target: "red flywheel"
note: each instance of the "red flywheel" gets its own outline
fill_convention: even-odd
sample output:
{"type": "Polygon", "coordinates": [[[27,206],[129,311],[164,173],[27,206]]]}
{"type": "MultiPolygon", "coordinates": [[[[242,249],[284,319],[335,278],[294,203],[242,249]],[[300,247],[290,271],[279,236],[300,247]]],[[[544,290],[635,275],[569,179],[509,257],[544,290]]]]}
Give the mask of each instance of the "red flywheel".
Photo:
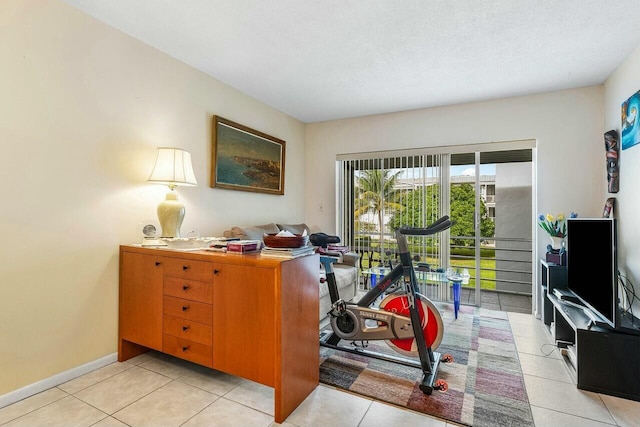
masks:
{"type": "MultiPolygon", "coordinates": [[[[443,333],[443,326],[442,319],[439,312],[432,302],[422,295],[416,294],[416,301],[421,320],[421,326],[427,346],[434,350],[438,347],[442,339],[443,333]],[[428,316],[423,315],[428,312],[428,316]]],[[[387,311],[399,314],[403,316],[410,317],[408,300],[406,294],[398,295],[390,294],[380,304],[380,308],[387,311]]],[[[406,356],[417,357],[418,351],[415,338],[407,338],[405,339],[393,339],[385,341],[390,347],[399,353],[406,356]]]]}

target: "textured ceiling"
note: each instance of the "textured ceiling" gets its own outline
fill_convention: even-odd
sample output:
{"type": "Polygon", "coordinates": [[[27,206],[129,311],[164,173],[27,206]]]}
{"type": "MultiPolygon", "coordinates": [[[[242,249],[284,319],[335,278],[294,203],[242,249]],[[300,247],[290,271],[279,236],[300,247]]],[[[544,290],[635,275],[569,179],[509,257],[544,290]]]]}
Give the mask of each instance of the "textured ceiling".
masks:
{"type": "Polygon", "coordinates": [[[234,0],[62,0],[108,24],[303,122],[312,122],[493,99],[603,83],[617,67],[640,43],[640,1],[632,0],[234,0]]]}

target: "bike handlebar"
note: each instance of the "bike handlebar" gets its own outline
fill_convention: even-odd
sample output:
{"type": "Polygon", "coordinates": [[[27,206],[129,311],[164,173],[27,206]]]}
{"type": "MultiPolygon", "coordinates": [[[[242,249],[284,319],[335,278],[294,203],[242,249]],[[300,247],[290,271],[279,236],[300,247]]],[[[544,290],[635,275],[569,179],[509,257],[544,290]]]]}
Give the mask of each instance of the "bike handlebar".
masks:
{"type": "Polygon", "coordinates": [[[452,222],[447,214],[425,228],[403,227],[399,228],[398,232],[404,235],[431,235],[445,230],[451,227],[454,223],[453,220],[452,222]]]}

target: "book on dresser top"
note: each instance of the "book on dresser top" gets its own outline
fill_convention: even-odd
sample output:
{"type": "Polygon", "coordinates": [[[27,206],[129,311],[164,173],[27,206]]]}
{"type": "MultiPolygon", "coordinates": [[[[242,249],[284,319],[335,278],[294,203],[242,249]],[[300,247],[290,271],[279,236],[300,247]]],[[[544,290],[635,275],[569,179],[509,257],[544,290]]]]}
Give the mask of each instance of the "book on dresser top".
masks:
{"type": "Polygon", "coordinates": [[[215,238],[215,239],[208,248],[205,248],[205,250],[215,252],[227,252],[227,244],[230,242],[238,241],[241,239],[237,238],[215,238]]]}
{"type": "Polygon", "coordinates": [[[284,258],[294,258],[311,254],[315,253],[314,247],[310,246],[305,246],[297,248],[275,248],[266,246],[262,249],[261,254],[262,256],[284,258]]]}
{"type": "Polygon", "coordinates": [[[239,240],[227,242],[226,248],[228,253],[246,253],[255,252],[259,250],[260,241],[255,240],[239,240]]]}

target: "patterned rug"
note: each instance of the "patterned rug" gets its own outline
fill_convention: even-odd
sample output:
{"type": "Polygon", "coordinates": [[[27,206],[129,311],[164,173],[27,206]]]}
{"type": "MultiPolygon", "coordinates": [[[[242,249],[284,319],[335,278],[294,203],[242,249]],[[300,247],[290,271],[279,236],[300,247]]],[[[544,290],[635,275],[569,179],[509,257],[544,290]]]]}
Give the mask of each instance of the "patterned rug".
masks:
{"type": "MultiPolygon", "coordinates": [[[[437,378],[447,381],[449,387],[446,392],[435,391],[428,397],[418,387],[422,377],[421,370],[414,368],[321,347],[320,352],[320,382],[375,399],[459,423],[477,427],[488,426],[535,426],[525,388],[524,380],[509,322],[506,313],[465,306],[461,307],[458,319],[454,319],[452,304],[437,304],[444,321],[444,338],[437,352],[453,354],[454,363],[440,363],[437,378]]],[[[371,343],[369,349],[394,353],[384,342],[371,343]]]]}

